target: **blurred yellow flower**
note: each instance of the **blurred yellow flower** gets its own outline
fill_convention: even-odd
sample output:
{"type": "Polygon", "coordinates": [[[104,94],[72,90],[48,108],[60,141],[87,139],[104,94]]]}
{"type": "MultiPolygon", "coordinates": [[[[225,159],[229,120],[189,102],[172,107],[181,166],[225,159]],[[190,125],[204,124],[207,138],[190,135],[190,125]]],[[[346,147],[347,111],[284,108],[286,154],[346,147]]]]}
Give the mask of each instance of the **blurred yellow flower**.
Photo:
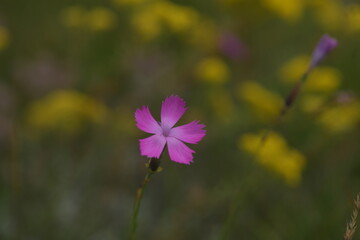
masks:
{"type": "Polygon", "coordinates": [[[253,81],[246,81],[239,86],[238,93],[238,97],[243,100],[252,107],[252,109],[259,119],[265,120],[272,119],[278,115],[283,104],[283,99],[275,93],[271,92],[264,88],[259,84],[253,81]]]}
{"type": "Polygon", "coordinates": [[[284,179],[287,184],[291,186],[295,186],[299,184],[301,180],[301,174],[304,168],[306,160],[304,156],[298,151],[289,147],[286,142],[284,138],[279,134],[275,132],[268,132],[265,142],[261,145],[261,140],[263,136],[263,132],[258,134],[245,134],[241,136],[238,143],[240,148],[253,155],[255,155],[255,160],[284,179]]]}
{"type": "Polygon", "coordinates": [[[344,9],[342,3],[338,0],[310,0],[309,5],[313,7],[315,14],[315,16],[319,23],[324,27],[329,30],[336,30],[342,27],[343,27],[344,21],[344,9]]]}
{"type": "Polygon", "coordinates": [[[302,15],[304,7],[304,1],[302,0],[262,0],[263,5],[268,8],[275,13],[280,17],[289,22],[293,22],[298,20],[302,15]]]}
{"type": "Polygon", "coordinates": [[[9,35],[8,31],[4,26],[0,26],[0,51],[6,48],[9,42],[9,35]]]}
{"type": "Polygon", "coordinates": [[[300,100],[300,106],[304,112],[309,113],[314,113],[319,110],[321,109],[326,100],[326,97],[321,95],[305,95],[307,96],[303,96],[300,100]]]}
{"type": "Polygon", "coordinates": [[[189,29],[198,20],[198,16],[196,11],[189,7],[180,6],[170,2],[164,1],[158,1],[154,6],[154,10],[157,14],[161,20],[163,24],[171,30],[175,32],[183,32],[189,29]]]}
{"type": "Polygon", "coordinates": [[[335,90],[339,87],[341,80],[341,76],[340,72],[336,69],[328,67],[318,67],[312,71],[305,85],[305,89],[311,91],[327,92],[331,92],[335,90]]]}
{"type": "Polygon", "coordinates": [[[84,16],[86,11],[81,7],[79,6],[73,6],[66,8],[61,14],[61,18],[64,25],[68,27],[75,28],[79,28],[83,26],[84,22],[84,16]]]}
{"type": "Polygon", "coordinates": [[[229,78],[230,73],[228,67],[224,61],[220,58],[216,57],[210,57],[205,59],[198,63],[195,70],[196,75],[200,80],[211,83],[222,83],[226,82],[229,78]]]}
{"type": "MultiPolygon", "coordinates": [[[[310,74],[305,84],[305,90],[311,91],[326,92],[330,92],[335,90],[339,87],[341,80],[341,75],[339,71],[333,68],[327,67],[316,67],[310,74]]],[[[297,82],[301,77],[304,73],[308,67],[309,62],[309,58],[305,56],[298,56],[291,60],[286,63],[281,67],[279,72],[280,76],[284,82],[293,83],[297,82]]]]}
{"type": "Polygon", "coordinates": [[[171,12],[168,12],[166,16],[164,16],[169,27],[171,29],[176,32],[181,32],[187,30],[191,27],[193,23],[197,21],[198,16],[196,12],[192,9],[188,7],[176,7],[178,8],[173,8],[171,12]]]}
{"type": "Polygon", "coordinates": [[[265,164],[268,160],[269,159],[265,156],[274,156],[279,157],[281,153],[282,154],[286,149],[286,144],[283,138],[279,135],[272,132],[268,134],[268,135],[266,143],[266,149],[265,147],[260,150],[260,140],[262,136],[263,133],[257,134],[246,134],[242,136],[239,143],[241,148],[246,151],[252,154],[259,154],[257,155],[261,157],[258,160],[265,164]]]}
{"type": "Polygon", "coordinates": [[[115,5],[122,6],[137,6],[142,4],[148,0],[112,0],[112,1],[115,5]]]}
{"type": "Polygon", "coordinates": [[[27,122],[30,127],[40,130],[49,131],[60,131],[69,134],[79,133],[87,124],[100,124],[104,122],[107,114],[107,108],[99,102],[81,93],[71,90],[59,90],[51,93],[44,97],[44,98],[34,102],[30,105],[27,114],[27,122]]]}
{"type": "Polygon", "coordinates": [[[144,40],[151,40],[159,36],[162,28],[160,19],[159,17],[154,10],[152,6],[147,6],[149,7],[142,8],[134,13],[131,18],[131,22],[134,29],[144,40]]]}
{"type": "Polygon", "coordinates": [[[111,29],[115,26],[116,22],[116,15],[111,11],[105,8],[101,7],[98,7],[91,10],[87,13],[87,21],[86,21],[88,29],[95,31],[105,31],[111,29]]]}
{"type": "Polygon", "coordinates": [[[320,115],[319,119],[319,123],[323,125],[327,129],[333,133],[340,133],[345,132],[351,130],[359,123],[360,119],[360,103],[355,100],[353,102],[342,105],[340,105],[327,109],[320,115]]]}
{"type": "Polygon", "coordinates": [[[291,186],[297,186],[301,181],[301,175],[303,170],[305,166],[306,160],[303,154],[300,152],[296,150],[288,150],[277,160],[279,161],[273,161],[273,163],[268,166],[272,165],[274,171],[278,173],[279,175],[283,177],[286,183],[291,186]]]}
{"type": "Polygon", "coordinates": [[[198,16],[197,12],[193,9],[189,7],[181,6],[171,2],[163,0],[151,2],[134,12],[132,19],[132,24],[135,30],[136,31],[148,40],[156,38],[161,32],[165,30],[169,30],[175,33],[181,33],[189,31],[198,20],[198,16]]]}
{"type": "Polygon", "coordinates": [[[65,26],[73,28],[81,28],[93,31],[105,31],[110,29],[114,27],[116,23],[116,15],[111,11],[107,9],[102,7],[98,7],[88,11],[79,6],[73,6],[64,10],[61,15],[62,20],[65,26]]]}
{"type": "Polygon", "coordinates": [[[351,4],[353,5],[348,5],[346,8],[346,26],[348,26],[350,32],[359,32],[360,30],[360,5],[359,5],[351,4]]]}
{"type": "Polygon", "coordinates": [[[304,55],[300,55],[288,61],[280,68],[279,73],[281,79],[285,82],[293,83],[297,82],[307,69],[309,65],[310,59],[310,58],[304,55]]]}

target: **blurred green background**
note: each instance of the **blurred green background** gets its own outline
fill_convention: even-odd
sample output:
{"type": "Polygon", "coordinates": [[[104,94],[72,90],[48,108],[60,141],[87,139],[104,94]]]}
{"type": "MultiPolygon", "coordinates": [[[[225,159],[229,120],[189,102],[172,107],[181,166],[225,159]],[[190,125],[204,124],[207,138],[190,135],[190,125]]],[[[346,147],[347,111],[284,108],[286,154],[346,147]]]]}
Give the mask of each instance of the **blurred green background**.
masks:
{"type": "Polygon", "coordinates": [[[158,121],[162,100],[174,93],[185,99],[189,108],[178,124],[199,120],[206,125],[207,135],[199,144],[189,146],[196,151],[193,165],[187,166],[171,162],[166,153],[162,161],[163,172],[155,175],[146,190],[139,216],[138,239],[272,239],[341,239],[352,210],[354,198],[360,187],[360,98],[360,2],[353,0],[233,0],[200,1],[140,0],[114,0],[12,1],[0,0],[0,144],[1,148],[0,239],[83,239],[98,240],[126,239],[136,190],[144,176],[146,159],[139,154],[138,139],[149,136],[135,127],[134,111],[147,104],[158,121]],[[262,132],[276,116],[285,97],[307,66],[313,48],[325,32],[339,40],[339,45],[311,75],[298,100],[282,124],[272,132],[260,155],[254,156],[254,148],[262,132]]]}

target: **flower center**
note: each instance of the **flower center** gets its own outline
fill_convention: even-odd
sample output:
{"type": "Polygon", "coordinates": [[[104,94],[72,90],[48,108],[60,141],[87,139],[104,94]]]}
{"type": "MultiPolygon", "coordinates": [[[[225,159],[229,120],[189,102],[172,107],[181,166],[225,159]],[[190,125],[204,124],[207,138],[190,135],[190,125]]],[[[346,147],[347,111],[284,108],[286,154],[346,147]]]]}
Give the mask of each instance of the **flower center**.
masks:
{"type": "Polygon", "coordinates": [[[168,137],[170,133],[171,129],[172,128],[162,123],[161,125],[162,131],[162,133],[164,137],[168,137]]]}

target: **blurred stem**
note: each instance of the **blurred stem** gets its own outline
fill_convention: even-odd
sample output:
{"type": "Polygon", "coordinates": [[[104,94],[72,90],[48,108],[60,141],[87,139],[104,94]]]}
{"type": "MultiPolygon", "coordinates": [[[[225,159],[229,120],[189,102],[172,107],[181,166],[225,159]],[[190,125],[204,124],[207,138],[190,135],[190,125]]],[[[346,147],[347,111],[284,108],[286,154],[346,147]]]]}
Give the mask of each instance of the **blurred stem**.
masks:
{"type": "Polygon", "coordinates": [[[234,198],[234,200],[231,204],[229,208],[228,214],[224,225],[221,233],[221,237],[220,239],[224,240],[229,239],[229,235],[235,219],[237,212],[241,205],[242,201],[242,196],[241,194],[237,194],[234,198]]]}
{"type": "Polygon", "coordinates": [[[285,99],[284,104],[277,119],[276,118],[275,124],[277,124],[281,120],[283,116],[285,116],[289,109],[290,109],[297,98],[300,92],[301,88],[304,84],[308,76],[309,72],[308,71],[304,73],[300,79],[294,86],[290,92],[285,99]]]}
{"type": "Polygon", "coordinates": [[[264,132],[262,136],[258,147],[255,154],[253,155],[257,155],[257,154],[265,143],[267,138],[268,134],[278,126],[286,115],[291,107],[295,104],[294,103],[298,96],[302,87],[306,81],[311,70],[307,70],[302,76],[299,80],[294,86],[289,93],[285,98],[284,103],[278,115],[275,120],[264,132]]]}
{"type": "Polygon", "coordinates": [[[226,240],[230,238],[230,234],[234,224],[238,212],[241,206],[243,205],[247,198],[253,194],[253,190],[258,189],[258,184],[262,181],[256,173],[256,168],[252,164],[249,169],[246,170],[247,174],[243,180],[236,186],[237,190],[234,194],[230,201],[229,208],[224,224],[221,231],[219,240],[226,240]]]}
{"type": "Polygon", "coordinates": [[[150,180],[150,179],[153,174],[153,173],[149,171],[145,176],[144,180],[140,188],[137,190],[135,203],[132,218],[131,225],[130,238],[128,239],[134,240],[135,238],[136,231],[137,227],[137,219],[144,191],[147,184],[150,180]]]}
{"type": "Polygon", "coordinates": [[[143,182],[136,192],[136,196],[135,201],[133,212],[131,223],[130,231],[129,240],[135,240],[136,238],[137,222],[139,210],[141,205],[141,201],[146,187],[152,176],[154,174],[157,172],[161,171],[160,164],[160,159],[151,158],[146,166],[148,170],[143,181],[143,182]]]}
{"type": "MultiPolygon", "coordinates": [[[[268,134],[273,130],[281,123],[283,118],[285,117],[289,110],[293,105],[299,94],[302,87],[306,81],[311,70],[312,69],[308,69],[302,76],[289,93],[286,97],[283,105],[278,115],[272,125],[271,125],[264,131],[262,135],[258,146],[255,152],[251,158],[255,158],[259,153],[266,142],[268,134]]],[[[228,239],[234,222],[236,218],[236,215],[242,203],[242,197],[244,190],[242,189],[241,191],[237,192],[229,208],[228,214],[226,219],[222,230],[220,239],[224,240],[228,239]]],[[[251,178],[251,172],[247,175],[251,178]]]]}

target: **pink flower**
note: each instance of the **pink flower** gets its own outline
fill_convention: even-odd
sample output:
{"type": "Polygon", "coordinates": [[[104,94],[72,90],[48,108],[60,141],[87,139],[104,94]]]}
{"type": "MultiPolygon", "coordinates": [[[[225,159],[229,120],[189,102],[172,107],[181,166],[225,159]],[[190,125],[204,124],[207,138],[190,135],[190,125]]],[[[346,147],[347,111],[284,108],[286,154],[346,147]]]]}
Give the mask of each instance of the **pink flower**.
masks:
{"type": "Polygon", "coordinates": [[[183,164],[190,164],[192,161],[194,151],[182,142],[193,144],[197,144],[207,133],[204,129],[205,125],[199,123],[199,121],[194,121],[184,125],[176,127],[173,127],[185,112],[187,108],[185,107],[186,103],[178,96],[170,96],[163,101],[161,111],[161,122],[156,121],[151,114],[148,107],[144,105],[141,109],[137,109],[135,113],[136,125],[139,129],[145,132],[155,134],[147,138],[139,140],[141,155],[151,158],[159,158],[164,149],[165,145],[167,144],[169,155],[171,160],[183,164]]]}

